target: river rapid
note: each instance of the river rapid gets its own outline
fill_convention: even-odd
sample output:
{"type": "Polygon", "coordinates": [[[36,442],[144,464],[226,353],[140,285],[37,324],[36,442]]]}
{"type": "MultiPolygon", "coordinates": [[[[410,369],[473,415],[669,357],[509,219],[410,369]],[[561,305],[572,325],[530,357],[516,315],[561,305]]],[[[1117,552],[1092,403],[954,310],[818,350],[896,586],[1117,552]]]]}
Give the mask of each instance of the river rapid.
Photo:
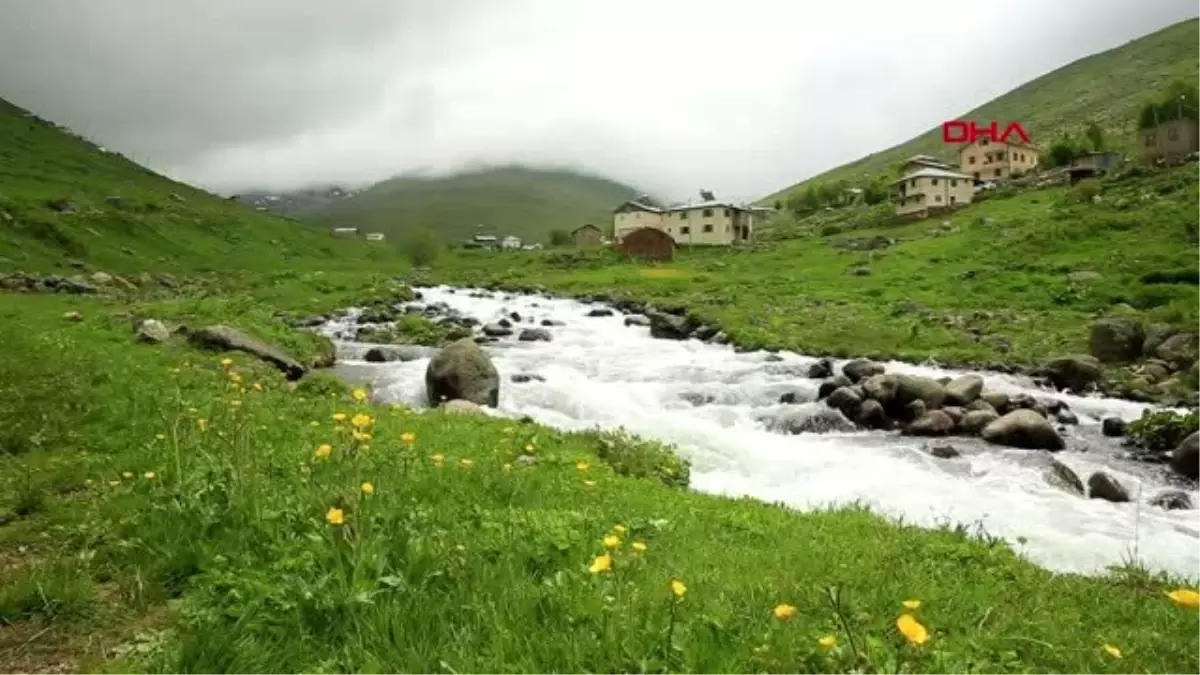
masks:
{"type": "MultiPolygon", "coordinates": [[[[816,359],[793,353],[737,352],[730,346],[651,338],[648,326],[626,326],[620,310],[607,317],[586,316],[595,306],[572,300],[440,287],[421,289],[424,304],[441,302],[486,324],[517,311],[521,326],[541,326],[543,320],[555,321],[550,342],[520,342],[511,337],[485,346],[501,376],[500,405],[495,415],[529,416],[546,425],[568,430],[622,427],[675,445],[692,464],[692,489],[722,495],[745,495],[805,510],[858,501],[887,516],[926,526],[957,522],[1006,539],[1031,560],[1053,570],[1091,574],[1136,557],[1143,565],[1195,579],[1200,565],[1200,510],[1167,511],[1146,503],[1163,489],[1178,488],[1163,468],[1125,460],[1117,440],[1103,437],[1099,424],[1103,417],[1137,418],[1147,405],[1124,400],[1059,394],[1041,389],[1026,377],[984,372],[985,389],[1055,398],[1067,402],[1080,424],[1064,428],[1067,449],[1053,455],[1085,480],[1094,471],[1104,469],[1126,486],[1132,501],[1123,504],[1082,497],[1052,485],[1046,478],[1050,453],[995,446],[971,438],[919,439],[882,431],[787,435],[768,430],[759,418],[781,410],[780,395],[790,392],[814,407],[819,381],[806,378],[806,370],[816,359]],[[928,446],[952,444],[962,455],[945,460],[929,455],[928,446]],[[512,382],[515,374],[539,375],[542,379],[512,382]]],[[[353,379],[370,382],[381,399],[425,407],[424,376],[428,357],[407,362],[367,363],[361,359],[369,346],[351,341],[355,312],[318,328],[337,343],[341,373],[353,379]]],[[[935,377],[960,375],[963,371],[888,361],[886,371],[935,377]]],[[[1195,505],[1200,499],[1194,486],[1185,489],[1195,505]]]]}

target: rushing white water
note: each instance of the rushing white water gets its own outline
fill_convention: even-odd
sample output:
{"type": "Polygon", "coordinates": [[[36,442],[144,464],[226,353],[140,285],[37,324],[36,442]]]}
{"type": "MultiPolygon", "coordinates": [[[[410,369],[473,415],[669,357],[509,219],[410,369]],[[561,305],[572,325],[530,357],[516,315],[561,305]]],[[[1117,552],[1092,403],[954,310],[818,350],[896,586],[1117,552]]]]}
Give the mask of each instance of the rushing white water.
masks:
{"type": "MultiPolygon", "coordinates": [[[[1032,560],[1053,570],[1092,573],[1134,558],[1148,566],[1196,579],[1200,560],[1198,510],[1165,511],[1146,502],[1169,485],[1162,469],[1120,459],[1114,441],[1099,434],[1099,420],[1108,415],[1134,420],[1146,406],[1128,401],[1054,394],[1077,414],[1081,424],[1067,430],[1068,449],[1054,455],[1084,479],[1097,469],[1105,469],[1127,488],[1133,501],[1119,504],[1072,494],[1049,484],[1045,477],[1049,461],[1048,453],[999,447],[964,438],[944,439],[962,452],[960,457],[938,460],[924,451],[929,441],[879,432],[786,435],[766,430],[759,418],[780,409],[779,395],[790,390],[811,401],[818,383],[803,376],[814,359],[794,354],[738,353],[726,346],[650,338],[648,327],[624,326],[624,315],[587,317],[590,306],[571,300],[487,293],[481,298],[460,289],[422,289],[425,302],[442,302],[487,324],[515,311],[523,318],[517,329],[551,319],[564,323],[550,328],[552,342],[518,342],[512,337],[486,347],[502,377],[499,414],[528,415],[543,423],[565,429],[622,426],[641,435],[671,442],[693,463],[692,484],[696,490],[729,495],[747,495],[804,509],[858,501],[883,514],[928,526],[950,522],[975,526],[1015,543],[1032,560]],[[545,381],[511,382],[510,376],[523,373],[540,375],[545,381]],[[695,406],[680,394],[706,395],[712,402],[695,406]]],[[[381,364],[362,363],[363,345],[339,343],[342,358],[354,375],[370,380],[385,398],[424,406],[424,373],[429,359],[381,364]]],[[[1050,396],[1024,378],[982,372],[986,389],[1050,396]]],[[[960,372],[891,361],[887,370],[939,377],[960,372]]],[[[322,330],[333,336],[343,327],[334,322],[322,330]]],[[[1194,504],[1200,495],[1189,489],[1194,504]]]]}

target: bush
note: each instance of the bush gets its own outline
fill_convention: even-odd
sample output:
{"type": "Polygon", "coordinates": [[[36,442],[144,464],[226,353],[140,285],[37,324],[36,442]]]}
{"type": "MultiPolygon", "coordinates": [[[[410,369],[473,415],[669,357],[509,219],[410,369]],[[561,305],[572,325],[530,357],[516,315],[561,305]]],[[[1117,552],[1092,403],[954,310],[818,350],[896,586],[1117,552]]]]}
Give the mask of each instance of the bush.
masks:
{"type": "Polygon", "coordinates": [[[570,233],[562,229],[555,229],[550,231],[549,236],[549,242],[551,246],[564,246],[572,242],[570,233]]]}
{"type": "Polygon", "coordinates": [[[1140,281],[1144,284],[1150,285],[1159,284],[1183,284],[1196,285],[1200,284],[1200,269],[1192,268],[1178,268],[1167,270],[1155,270],[1144,274],[1140,277],[1140,281]]]}
{"type": "Polygon", "coordinates": [[[1140,418],[1130,423],[1127,429],[1127,444],[1154,453],[1165,452],[1175,449],[1186,437],[1200,428],[1200,415],[1195,411],[1183,414],[1167,410],[1155,412],[1146,409],[1140,418]]]}
{"type": "Polygon", "coordinates": [[[431,265],[436,259],[442,247],[436,233],[427,228],[418,228],[408,233],[401,242],[401,249],[409,260],[412,265],[418,267],[431,265]]]}
{"type": "Polygon", "coordinates": [[[1073,191],[1073,195],[1076,201],[1086,203],[1090,203],[1094,198],[1100,194],[1100,185],[1098,180],[1089,178],[1081,181],[1076,185],[1073,191]]]}
{"type": "Polygon", "coordinates": [[[688,462],[680,458],[670,446],[656,441],[636,438],[623,428],[614,430],[595,432],[597,455],[620,475],[635,477],[654,478],[669,486],[686,488],[690,481],[690,467],[688,462]]]}

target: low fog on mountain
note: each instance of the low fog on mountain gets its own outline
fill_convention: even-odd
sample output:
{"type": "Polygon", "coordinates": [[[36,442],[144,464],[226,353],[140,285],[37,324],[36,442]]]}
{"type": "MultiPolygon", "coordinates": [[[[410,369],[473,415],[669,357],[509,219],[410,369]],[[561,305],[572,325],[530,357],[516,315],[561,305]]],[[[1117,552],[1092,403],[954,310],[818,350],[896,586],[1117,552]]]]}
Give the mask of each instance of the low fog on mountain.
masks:
{"type": "Polygon", "coordinates": [[[860,0],[846,2],[611,0],[599,2],[444,0],[412,1],[216,0],[8,0],[0,10],[0,95],[156,169],[214,190],[283,189],[321,182],[360,184],[414,170],[444,171],[481,163],[515,162],[581,168],[675,197],[705,185],[723,196],[757,196],[914,135],[1051,69],[1196,14],[1196,3],[1179,0],[1026,0],[968,5],[940,0],[913,4],[860,0]]]}

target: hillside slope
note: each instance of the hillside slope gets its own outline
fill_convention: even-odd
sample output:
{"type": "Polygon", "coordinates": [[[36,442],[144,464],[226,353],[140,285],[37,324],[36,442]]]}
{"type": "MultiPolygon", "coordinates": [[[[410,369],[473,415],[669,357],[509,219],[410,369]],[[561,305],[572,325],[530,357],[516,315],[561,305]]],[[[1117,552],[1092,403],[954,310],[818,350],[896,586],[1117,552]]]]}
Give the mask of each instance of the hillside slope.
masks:
{"type": "MultiPolygon", "coordinates": [[[[1035,143],[1045,148],[1051,139],[1062,132],[1079,133],[1093,120],[1105,130],[1113,147],[1125,151],[1133,150],[1138,112],[1149,97],[1174,80],[1196,81],[1200,73],[1200,19],[1181,22],[1118,47],[1080,59],[1031,81],[956,118],[976,120],[1018,120],[1029,131],[1035,143]]],[[[877,175],[889,172],[897,162],[916,154],[949,155],[942,140],[941,129],[937,127],[901,144],[827,171],[763,198],[759,203],[771,203],[811,184],[839,181],[864,182],[877,175]]]]}
{"type": "Polygon", "coordinates": [[[531,242],[545,242],[553,229],[572,229],[586,223],[601,225],[609,223],[613,207],[636,195],[634,188],[606,179],[567,171],[508,166],[471,171],[444,177],[400,177],[382,182],[353,197],[302,216],[327,225],[350,226],[383,232],[393,236],[421,227],[433,229],[446,241],[460,240],[476,234],[514,235],[531,242]]]}
{"type": "Polygon", "coordinates": [[[103,149],[0,98],[0,270],[38,271],[64,266],[70,260],[113,271],[142,271],[150,269],[236,269],[308,258],[320,261],[337,257],[387,253],[381,247],[367,248],[363,242],[334,241],[327,233],[268,214],[161,176],[117,154],[103,149]]]}

